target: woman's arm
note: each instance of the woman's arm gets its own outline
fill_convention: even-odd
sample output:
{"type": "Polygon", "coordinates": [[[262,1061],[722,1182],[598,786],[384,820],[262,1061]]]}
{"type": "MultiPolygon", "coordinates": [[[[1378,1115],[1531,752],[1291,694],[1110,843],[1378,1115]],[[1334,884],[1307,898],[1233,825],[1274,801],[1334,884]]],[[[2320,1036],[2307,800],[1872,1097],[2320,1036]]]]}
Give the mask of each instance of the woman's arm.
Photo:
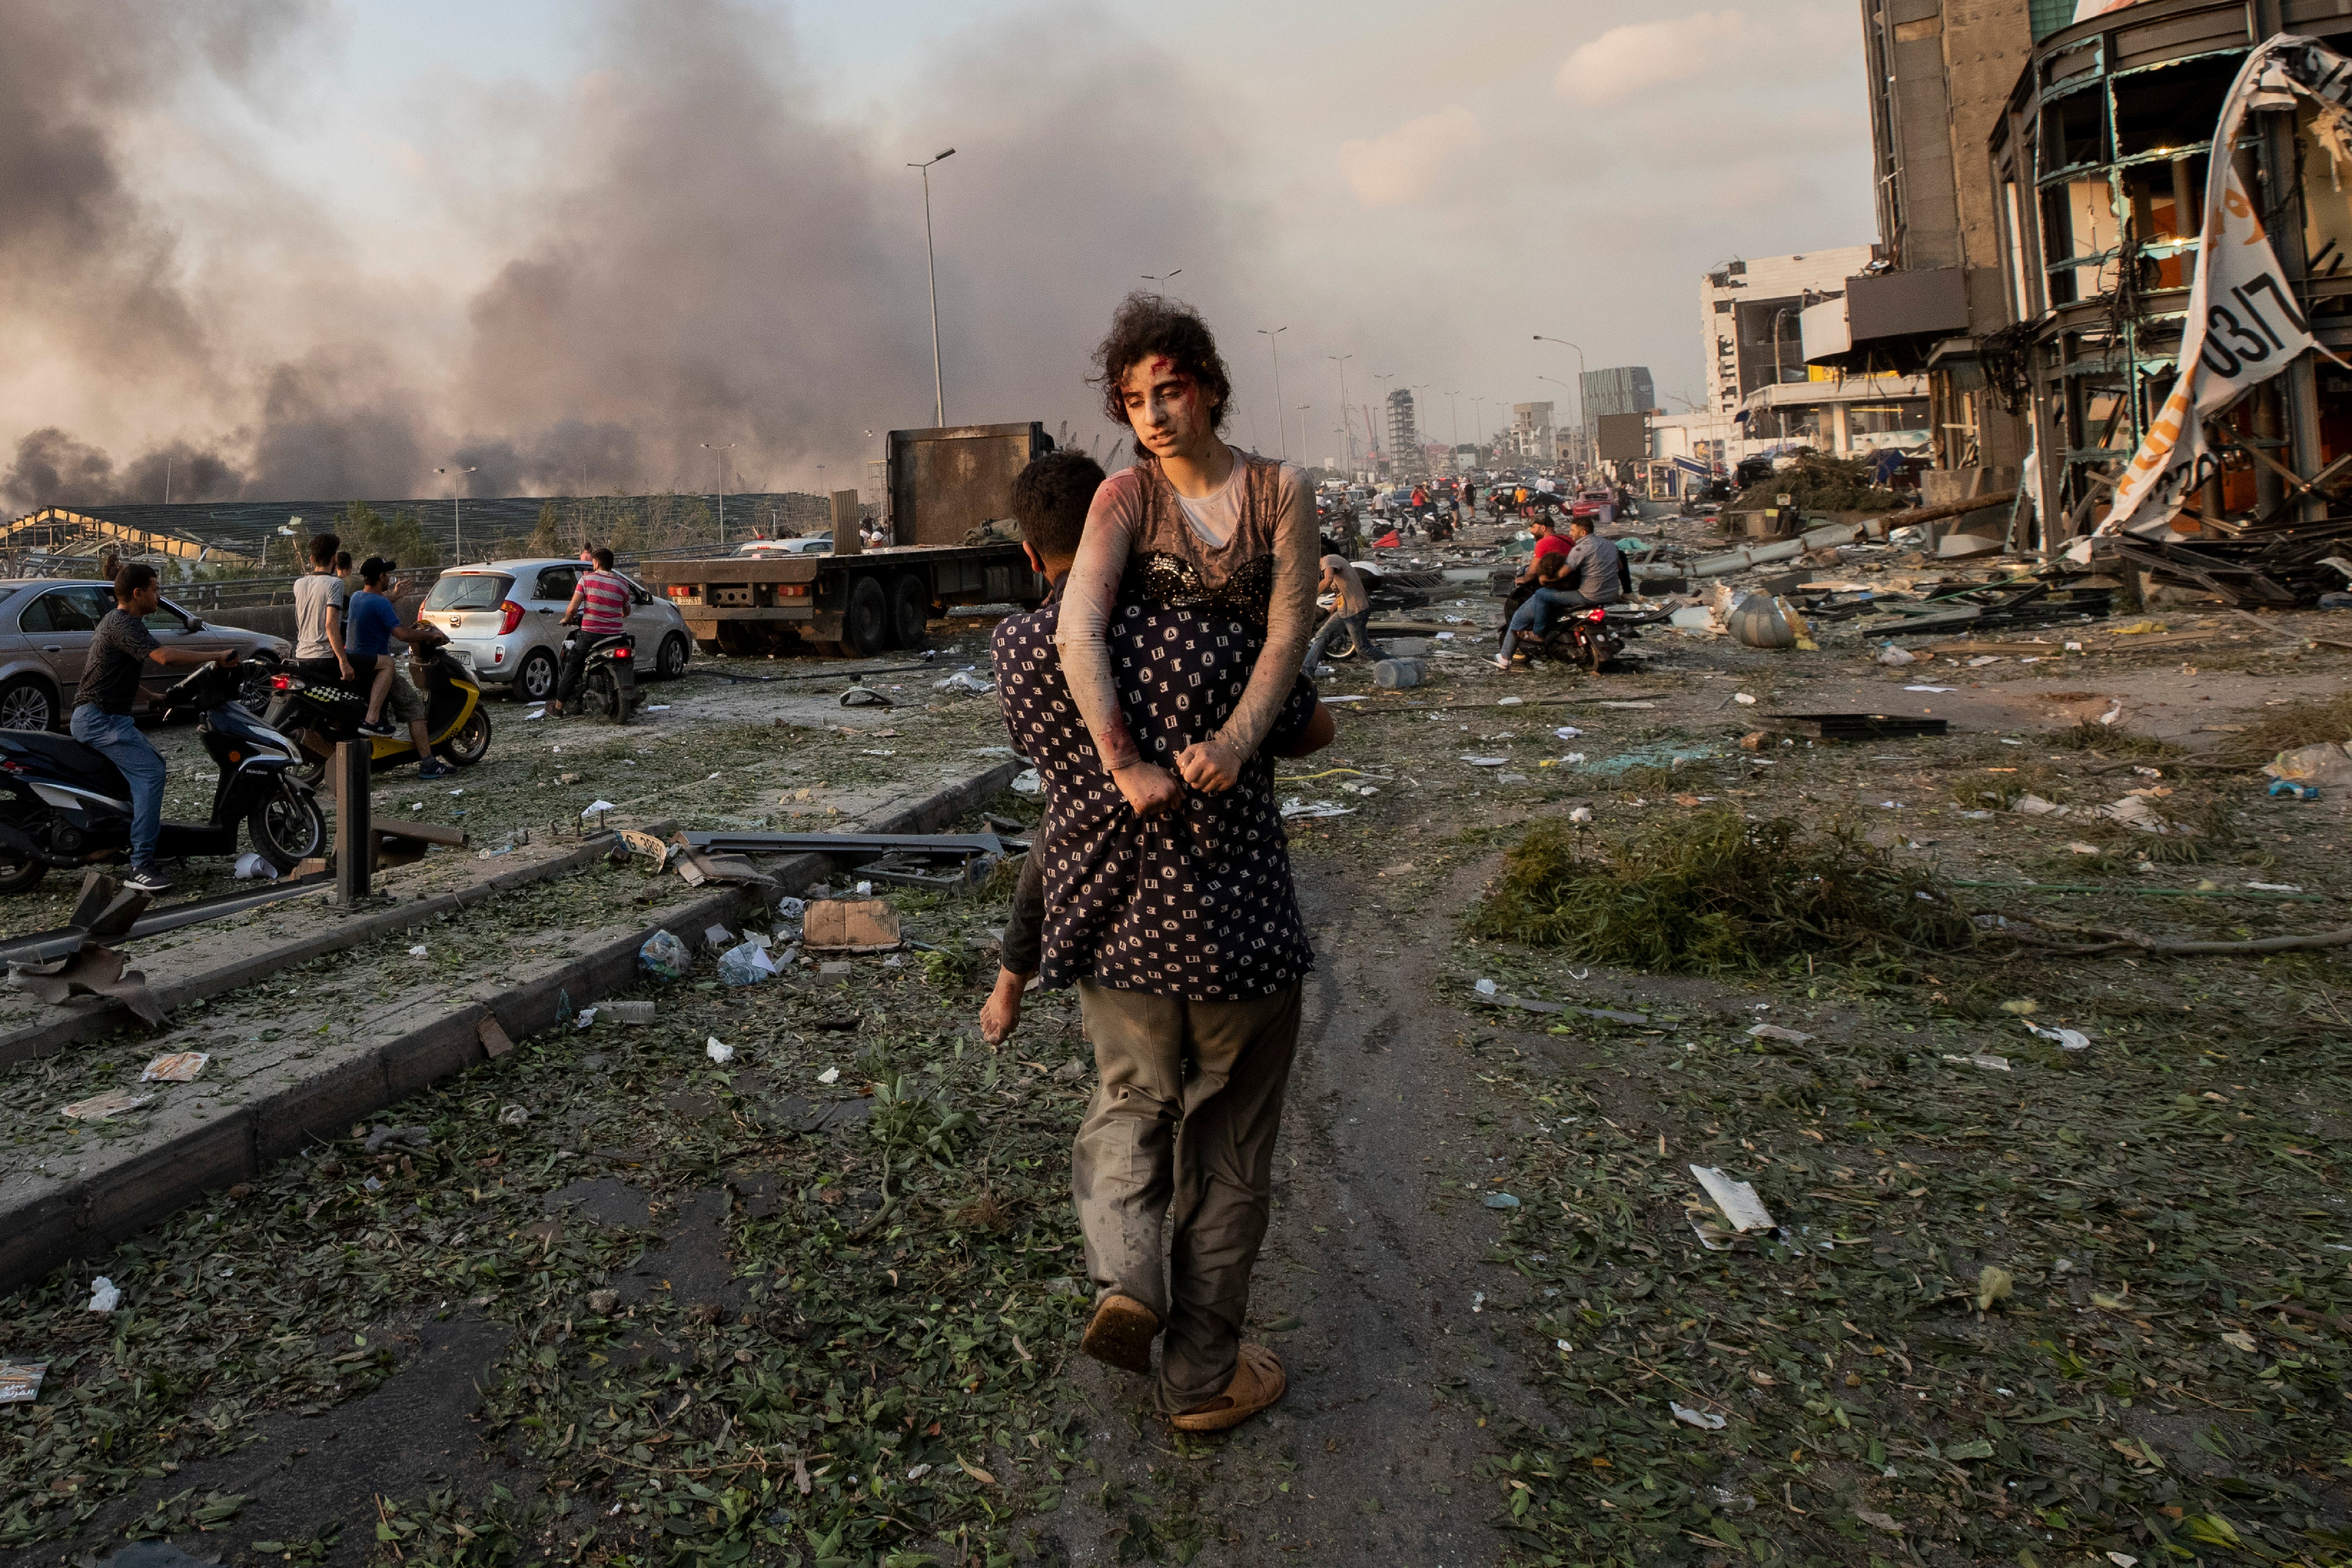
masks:
{"type": "Polygon", "coordinates": [[[1108,622],[1143,516],[1141,478],[1130,469],[1106,481],[1096,492],[1073,565],[1064,585],[1055,637],[1063,673],[1102,763],[1133,810],[1145,818],[1161,816],[1181,805],[1181,792],[1174,778],[1142,757],[1121,713],[1107,637],[1108,622]]]}
{"type": "Polygon", "coordinates": [[[1276,501],[1281,510],[1275,535],[1276,571],[1265,642],[1240,702],[1215,738],[1186,748],[1177,761],[1187,784],[1212,793],[1232,788],[1239,780],[1242,766],[1261,747],[1289,694],[1315,622],[1317,584],[1320,576],[1320,552],[1311,492],[1297,468],[1283,466],[1276,501]]]}

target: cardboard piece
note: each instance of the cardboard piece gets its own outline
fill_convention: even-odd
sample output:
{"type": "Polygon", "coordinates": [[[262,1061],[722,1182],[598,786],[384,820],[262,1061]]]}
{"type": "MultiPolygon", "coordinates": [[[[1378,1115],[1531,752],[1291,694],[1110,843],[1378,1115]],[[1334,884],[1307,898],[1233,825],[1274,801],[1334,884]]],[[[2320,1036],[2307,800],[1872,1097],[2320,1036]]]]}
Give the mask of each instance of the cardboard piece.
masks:
{"type": "Polygon", "coordinates": [[[803,930],[803,945],[811,952],[878,952],[897,950],[902,943],[898,912],[886,899],[812,900],[805,907],[803,930]]]}
{"type": "Polygon", "coordinates": [[[486,1013],[478,1024],[478,1036],[488,1058],[495,1058],[504,1056],[514,1048],[514,1044],[495,1016],[486,1013]]]}

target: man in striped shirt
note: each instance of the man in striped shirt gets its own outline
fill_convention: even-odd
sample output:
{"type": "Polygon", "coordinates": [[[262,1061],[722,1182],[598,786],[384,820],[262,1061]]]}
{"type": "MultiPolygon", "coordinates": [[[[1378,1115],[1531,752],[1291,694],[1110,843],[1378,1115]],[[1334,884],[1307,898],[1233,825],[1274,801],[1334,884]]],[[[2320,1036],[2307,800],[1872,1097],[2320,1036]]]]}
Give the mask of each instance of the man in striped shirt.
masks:
{"type": "Polygon", "coordinates": [[[593,571],[582,576],[562,616],[567,623],[577,613],[581,626],[565,657],[554,699],[548,711],[560,716],[578,688],[592,645],[600,637],[623,633],[631,595],[628,583],[613,570],[614,555],[610,548],[599,546],[593,551],[593,571]]]}

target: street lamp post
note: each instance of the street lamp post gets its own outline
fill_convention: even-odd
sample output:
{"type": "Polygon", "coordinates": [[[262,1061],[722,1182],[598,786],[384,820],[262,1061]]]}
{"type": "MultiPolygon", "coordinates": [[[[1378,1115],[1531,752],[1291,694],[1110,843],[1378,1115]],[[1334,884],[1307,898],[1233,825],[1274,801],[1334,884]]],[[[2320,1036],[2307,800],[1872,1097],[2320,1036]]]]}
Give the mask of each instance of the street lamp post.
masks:
{"type": "Polygon", "coordinates": [[[1143,280],[1163,285],[1176,276],[1181,275],[1182,268],[1179,267],[1163,275],[1140,275],[1143,280]]]}
{"type": "Polygon", "coordinates": [[[1345,447],[1345,461],[1352,472],[1354,459],[1352,430],[1348,424],[1348,400],[1345,384],[1345,362],[1353,356],[1349,354],[1326,356],[1339,366],[1340,398],[1339,405],[1345,447]]]}
{"type": "Polygon", "coordinates": [[[935,423],[944,426],[943,379],[941,371],[937,303],[935,254],[930,205],[929,196],[928,172],[929,167],[953,155],[956,150],[951,147],[937,153],[928,161],[907,164],[920,171],[923,188],[926,227],[927,271],[929,277],[935,378],[935,423]]]}
{"type": "MultiPolygon", "coordinates": [[[[463,565],[462,550],[462,521],[458,490],[463,478],[451,479],[453,510],[453,551],[457,564],[463,565]]],[[[436,475],[446,476],[456,475],[460,476],[472,474],[478,471],[478,467],[457,468],[453,467],[436,468],[436,475]]]]}
{"type": "Polygon", "coordinates": [[[1483,433],[1483,404],[1486,399],[1482,396],[1474,396],[1472,400],[1474,404],[1474,417],[1475,424],[1475,444],[1482,453],[1485,447],[1483,433]]]}
{"type": "Polygon", "coordinates": [[[719,455],[719,484],[717,492],[718,525],[718,543],[724,546],[724,508],[726,464],[726,453],[734,449],[738,443],[717,445],[706,442],[700,444],[703,449],[710,450],[719,455]]]}
{"type": "Polygon", "coordinates": [[[1575,392],[1575,405],[1578,413],[1579,451],[1579,463],[1588,460],[1591,437],[1581,384],[1586,374],[1584,351],[1575,342],[1541,334],[1532,334],[1533,341],[1551,342],[1574,349],[1578,355],[1580,377],[1575,392]]]}
{"type": "Polygon", "coordinates": [[[1302,459],[1302,466],[1312,467],[1307,455],[1309,451],[1307,416],[1311,410],[1312,405],[1308,404],[1297,405],[1297,411],[1301,412],[1302,459]]]}
{"type": "MultiPolygon", "coordinates": [[[[1367,408],[1368,433],[1375,454],[1387,449],[1381,443],[1380,429],[1373,419],[1373,408],[1367,408]]],[[[1384,416],[1388,410],[1388,395],[1391,389],[1383,384],[1380,393],[1381,401],[1376,406],[1384,416]]],[[[1372,379],[1384,384],[1391,382],[1397,373],[1372,373],[1372,379]]],[[[1389,456],[1392,471],[1395,459],[1392,451],[1389,456]]]]}
{"type": "Polygon", "coordinates": [[[1288,329],[1285,327],[1271,330],[1258,329],[1259,334],[1268,336],[1270,348],[1273,353],[1273,365],[1279,431],[1278,439],[1282,458],[1286,461],[1286,414],[1283,412],[1282,396],[1279,377],[1278,336],[1288,329]]]}

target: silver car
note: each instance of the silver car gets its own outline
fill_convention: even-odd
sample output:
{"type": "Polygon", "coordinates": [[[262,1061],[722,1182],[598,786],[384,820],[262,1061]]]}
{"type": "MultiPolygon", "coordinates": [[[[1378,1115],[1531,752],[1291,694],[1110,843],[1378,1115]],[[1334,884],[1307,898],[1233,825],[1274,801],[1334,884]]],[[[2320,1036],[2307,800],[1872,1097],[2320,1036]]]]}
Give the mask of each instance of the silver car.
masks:
{"type": "MultiPolygon", "coordinates": [[[[115,607],[112,584],[92,580],[0,580],[0,728],[64,731],[99,621],[115,607]]],[[[145,621],[163,647],[205,652],[234,648],[243,659],[263,651],[284,658],[290,647],[283,639],[263,633],[210,624],[166,599],[145,621]]],[[[151,663],[142,672],[140,710],[145,711],[156,698],[186,672],[151,663]]]]}
{"type": "MultiPolygon", "coordinates": [[[[536,702],[553,696],[566,634],[561,619],[581,576],[594,568],[578,560],[525,559],[464,566],[442,572],[418,611],[418,619],[447,633],[453,646],[470,656],[477,680],[486,689],[501,688],[520,700],[536,702]]],[[[623,574],[633,600],[625,625],[635,639],[641,668],[663,679],[677,679],[686,669],[693,644],[678,610],[623,574]]]]}

